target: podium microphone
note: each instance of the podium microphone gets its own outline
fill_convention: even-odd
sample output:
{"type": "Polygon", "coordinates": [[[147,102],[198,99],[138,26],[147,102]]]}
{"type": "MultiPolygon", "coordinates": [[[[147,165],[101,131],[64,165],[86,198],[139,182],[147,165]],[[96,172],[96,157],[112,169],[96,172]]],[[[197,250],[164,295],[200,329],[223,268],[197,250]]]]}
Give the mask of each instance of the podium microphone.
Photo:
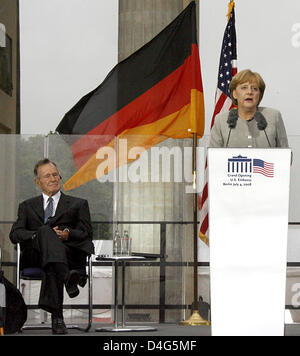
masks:
{"type": "Polygon", "coordinates": [[[227,140],[226,144],[226,148],[228,147],[229,139],[231,134],[231,130],[235,128],[237,123],[238,117],[238,111],[237,109],[233,109],[229,111],[229,113],[227,121],[228,125],[230,129],[227,140]]]}
{"type": "Polygon", "coordinates": [[[256,111],[254,115],[254,119],[256,120],[257,124],[257,128],[262,131],[264,131],[266,138],[268,142],[270,149],[271,147],[271,145],[269,139],[265,130],[265,129],[267,126],[267,122],[264,116],[258,111],[256,111]]]}

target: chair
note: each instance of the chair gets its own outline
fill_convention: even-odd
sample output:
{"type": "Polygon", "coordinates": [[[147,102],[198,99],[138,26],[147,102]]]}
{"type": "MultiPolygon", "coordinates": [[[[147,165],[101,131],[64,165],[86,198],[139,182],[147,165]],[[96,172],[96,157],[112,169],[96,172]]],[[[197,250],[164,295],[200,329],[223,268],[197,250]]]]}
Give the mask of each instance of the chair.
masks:
{"type": "MultiPolygon", "coordinates": [[[[75,329],[83,331],[88,332],[91,327],[92,323],[92,314],[93,310],[92,291],[93,282],[92,271],[92,257],[90,254],[87,258],[87,274],[85,269],[78,270],[81,276],[87,277],[88,287],[88,322],[85,328],[80,327],[77,325],[66,325],[68,329],[75,329]]],[[[16,280],[17,288],[21,291],[20,279],[27,280],[41,280],[43,276],[43,270],[40,268],[25,268],[22,270],[20,269],[21,255],[20,244],[17,244],[17,259],[16,276],[16,280]]],[[[49,329],[52,327],[49,325],[27,325],[25,324],[22,329],[28,329],[32,330],[37,329],[49,329]]],[[[48,315],[46,311],[44,315],[48,315]]]]}

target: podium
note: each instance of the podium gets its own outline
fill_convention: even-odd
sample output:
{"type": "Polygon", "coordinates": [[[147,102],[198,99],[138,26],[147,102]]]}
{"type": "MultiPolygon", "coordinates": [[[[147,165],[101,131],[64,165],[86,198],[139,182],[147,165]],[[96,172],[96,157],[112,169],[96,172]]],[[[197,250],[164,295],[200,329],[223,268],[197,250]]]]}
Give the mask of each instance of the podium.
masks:
{"type": "Polygon", "coordinates": [[[291,149],[286,149],[208,148],[208,172],[210,235],[211,318],[212,336],[284,336],[284,330],[287,244],[291,149]]]}

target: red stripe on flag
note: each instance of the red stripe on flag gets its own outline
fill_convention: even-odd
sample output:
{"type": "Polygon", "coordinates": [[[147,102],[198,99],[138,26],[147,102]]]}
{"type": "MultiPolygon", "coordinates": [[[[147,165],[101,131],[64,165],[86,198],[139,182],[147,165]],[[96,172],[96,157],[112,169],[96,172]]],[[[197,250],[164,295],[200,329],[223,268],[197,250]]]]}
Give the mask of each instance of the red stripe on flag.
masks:
{"type": "Polygon", "coordinates": [[[203,220],[201,226],[200,232],[204,234],[202,235],[206,235],[208,228],[209,224],[208,217],[208,213],[203,220]],[[202,232],[205,231],[205,233],[202,232]]]}
{"type": "Polygon", "coordinates": [[[224,104],[228,97],[223,93],[222,93],[215,106],[215,110],[214,111],[212,120],[211,124],[211,128],[213,127],[214,123],[215,117],[222,109],[224,104]]]}
{"type": "Polygon", "coordinates": [[[205,201],[207,200],[208,196],[208,184],[206,183],[203,190],[202,195],[200,202],[200,209],[202,208],[205,201]]]}
{"type": "MultiPolygon", "coordinates": [[[[191,97],[191,89],[197,89],[203,92],[199,58],[199,50],[197,44],[192,44],[191,54],[180,67],[147,91],[120,110],[112,115],[74,143],[71,147],[75,164],[78,170],[100,147],[106,146],[112,140],[112,136],[117,136],[125,130],[152,123],[160,119],[180,110],[181,108],[190,103],[191,97]]],[[[186,135],[188,138],[188,131],[186,135]]]]}

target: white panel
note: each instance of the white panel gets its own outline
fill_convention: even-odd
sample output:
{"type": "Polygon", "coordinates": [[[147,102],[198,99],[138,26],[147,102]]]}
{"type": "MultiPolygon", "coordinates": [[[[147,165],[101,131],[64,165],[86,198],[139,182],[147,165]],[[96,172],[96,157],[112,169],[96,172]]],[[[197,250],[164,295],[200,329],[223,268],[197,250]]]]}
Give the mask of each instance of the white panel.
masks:
{"type": "Polygon", "coordinates": [[[290,153],[290,149],[209,149],[208,158],[209,175],[210,239],[211,295],[212,335],[284,335],[284,325],[288,216],[290,153]],[[274,164],[274,177],[267,177],[258,173],[254,173],[253,166],[253,159],[258,159],[274,164]],[[231,164],[228,169],[229,159],[240,155],[250,159],[247,170],[235,167],[232,173],[231,164]]]}

